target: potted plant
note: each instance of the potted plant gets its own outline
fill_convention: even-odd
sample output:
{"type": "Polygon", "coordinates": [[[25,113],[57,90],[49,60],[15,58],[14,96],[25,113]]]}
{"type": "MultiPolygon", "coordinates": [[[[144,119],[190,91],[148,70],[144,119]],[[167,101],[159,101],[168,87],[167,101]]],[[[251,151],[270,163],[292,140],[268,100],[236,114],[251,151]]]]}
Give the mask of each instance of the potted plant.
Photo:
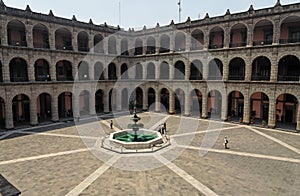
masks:
{"type": "Polygon", "coordinates": [[[262,120],[262,127],[265,127],[266,125],[266,121],[264,120],[262,120]]]}

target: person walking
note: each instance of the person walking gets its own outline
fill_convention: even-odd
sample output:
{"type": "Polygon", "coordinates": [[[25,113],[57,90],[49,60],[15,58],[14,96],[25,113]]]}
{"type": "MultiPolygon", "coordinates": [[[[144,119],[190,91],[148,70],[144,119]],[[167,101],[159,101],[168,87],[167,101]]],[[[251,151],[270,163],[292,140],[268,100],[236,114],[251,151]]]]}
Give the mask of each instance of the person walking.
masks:
{"type": "Polygon", "coordinates": [[[228,140],[226,136],[224,138],[224,145],[225,149],[229,149],[228,146],[229,141],[228,140]]]}
{"type": "Polygon", "coordinates": [[[110,128],[113,129],[113,121],[111,119],[110,124],[110,128]]]}

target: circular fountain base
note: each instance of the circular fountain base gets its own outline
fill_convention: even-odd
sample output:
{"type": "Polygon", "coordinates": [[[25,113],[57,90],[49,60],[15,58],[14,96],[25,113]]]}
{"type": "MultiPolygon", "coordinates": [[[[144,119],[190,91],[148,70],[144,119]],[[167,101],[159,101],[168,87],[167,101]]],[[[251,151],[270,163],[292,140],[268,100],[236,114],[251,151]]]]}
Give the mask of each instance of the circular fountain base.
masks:
{"type": "Polygon", "coordinates": [[[119,145],[126,149],[136,150],[143,149],[148,149],[154,147],[155,145],[162,144],[164,143],[162,135],[159,132],[145,129],[140,129],[136,139],[135,138],[135,133],[133,130],[129,129],[125,129],[111,134],[110,133],[109,142],[112,145],[119,145]]]}

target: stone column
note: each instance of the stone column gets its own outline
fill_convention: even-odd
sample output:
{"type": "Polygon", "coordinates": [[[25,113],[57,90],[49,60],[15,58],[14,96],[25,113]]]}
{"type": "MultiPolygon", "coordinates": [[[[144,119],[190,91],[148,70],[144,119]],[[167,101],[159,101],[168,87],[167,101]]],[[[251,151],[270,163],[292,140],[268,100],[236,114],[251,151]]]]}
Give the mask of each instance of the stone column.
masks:
{"type": "Polygon", "coordinates": [[[208,63],[207,58],[202,62],[203,64],[203,80],[206,81],[207,81],[208,77],[208,63]]]}
{"type": "Polygon", "coordinates": [[[189,33],[187,37],[186,35],[186,52],[189,52],[191,48],[191,37],[189,33]]]}
{"type": "Polygon", "coordinates": [[[143,111],[147,111],[148,109],[148,92],[145,90],[143,90],[143,111]]]}
{"type": "Polygon", "coordinates": [[[222,47],[226,48],[229,48],[230,36],[229,27],[226,27],[224,33],[224,46],[222,47]]]}
{"type": "Polygon", "coordinates": [[[252,47],[253,45],[253,41],[254,35],[253,37],[254,31],[253,24],[248,24],[247,39],[247,47],[252,47]]]}
{"type": "MultiPolygon", "coordinates": [[[[273,128],[275,128],[276,124],[276,106],[275,108],[276,104],[276,100],[272,99],[269,99],[269,112],[268,127],[273,128]]],[[[262,119],[265,120],[267,119],[262,119]]]]}
{"type": "Polygon", "coordinates": [[[55,96],[52,96],[51,102],[51,106],[52,120],[53,122],[57,122],[59,121],[58,108],[58,96],[54,95],[55,96]]]}
{"type": "Polygon", "coordinates": [[[190,95],[187,91],[185,94],[185,105],[184,110],[185,108],[184,115],[186,116],[190,116],[191,115],[190,108],[191,108],[190,103],[190,95]]]}
{"type": "Polygon", "coordinates": [[[2,66],[3,82],[8,83],[6,82],[10,82],[10,75],[9,66],[8,55],[7,57],[5,53],[5,57],[4,54],[2,58],[3,58],[2,64],[3,62],[2,66]]]}
{"type": "Polygon", "coordinates": [[[90,61],[89,68],[89,77],[91,81],[95,80],[94,75],[94,61],[91,59],[88,60],[90,61]]]}
{"type": "Polygon", "coordinates": [[[160,74],[160,66],[159,62],[155,62],[155,80],[159,80],[160,74]]]}
{"type": "Polygon", "coordinates": [[[78,46],[77,37],[78,35],[77,30],[73,29],[72,36],[72,43],[73,51],[78,52],[78,46]]]}
{"type": "Polygon", "coordinates": [[[248,58],[244,61],[246,61],[245,64],[246,68],[245,66],[245,80],[246,82],[250,82],[251,81],[252,67],[251,60],[252,59],[248,58]]]}
{"type": "Polygon", "coordinates": [[[30,102],[30,124],[33,126],[38,125],[37,109],[37,102],[35,98],[36,97],[35,94],[36,93],[32,93],[33,96],[31,97],[34,97],[30,102]]]}
{"type": "Polygon", "coordinates": [[[104,113],[109,113],[109,92],[105,91],[107,92],[104,92],[103,98],[104,100],[104,113]]]}
{"type": "Polygon", "coordinates": [[[206,50],[208,49],[209,45],[209,35],[210,37],[209,30],[207,29],[205,30],[204,31],[204,38],[203,49],[206,50]]]}
{"type": "Polygon", "coordinates": [[[160,94],[161,93],[157,92],[155,94],[155,112],[160,112],[160,108],[161,110],[160,105],[161,105],[160,100],[160,94]]]}
{"type": "Polygon", "coordinates": [[[142,68],[143,70],[142,79],[145,80],[147,79],[147,67],[146,63],[141,63],[142,68]]]}
{"type": "Polygon", "coordinates": [[[8,98],[10,96],[7,96],[7,101],[5,103],[5,128],[8,129],[13,129],[14,127],[13,117],[12,104],[12,99],[8,98]]]}
{"type": "Polygon", "coordinates": [[[277,83],[278,68],[277,60],[277,56],[276,56],[272,58],[271,61],[271,70],[270,77],[270,81],[275,83],[276,81],[277,83]]]}
{"type": "Polygon", "coordinates": [[[170,36],[169,34],[170,42],[170,52],[174,52],[175,48],[175,37],[172,33],[170,36]]]}
{"type": "Polygon", "coordinates": [[[244,108],[243,119],[243,123],[245,124],[249,124],[250,122],[250,98],[247,92],[247,96],[245,93],[244,98],[244,108]]]}
{"type": "Polygon", "coordinates": [[[271,45],[278,45],[280,41],[280,29],[281,31],[280,22],[280,17],[278,16],[274,16],[277,18],[274,20],[273,33],[273,44],[271,45]]]}
{"type": "Polygon", "coordinates": [[[224,94],[222,96],[222,104],[221,109],[222,107],[221,116],[221,120],[225,120],[223,121],[227,120],[228,108],[227,101],[228,99],[226,91],[224,91],[224,94]]]}
{"type": "Polygon", "coordinates": [[[300,108],[298,103],[298,109],[297,120],[297,124],[296,129],[299,133],[300,131],[300,108]]]}
{"type": "Polygon", "coordinates": [[[32,48],[33,48],[33,35],[32,28],[33,30],[33,25],[29,24],[30,25],[26,25],[26,37],[27,47],[32,48]]]}
{"type": "Polygon", "coordinates": [[[169,95],[169,114],[174,114],[175,112],[175,96],[173,92],[169,91],[170,92],[169,95]]]}
{"type": "Polygon", "coordinates": [[[172,80],[170,81],[174,80],[174,78],[175,68],[173,64],[169,64],[169,80],[172,80]]]}
{"type": "Polygon", "coordinates": [[[49,36],[49,42],[50,48],[51,50],[55,50],[56,49],[55,36],[55,31],[53,29],[51,24],[50,23],[49,36]]]}
{"type": "Polygon", "coordinates": [[[189,81],[191,72],[190,65],[188,61],[185,61],[185,80],[188,81],[189,81]]]}
{"type": "Polygon", "coordinates": [[[96,115],[95,102],[95,93],[93,90],[91,93],[90,91],[89,100],[89,114],[92,115],[96,115]]]}
{"type": "Polygon", "coordinates": [[[79,103],[79,95],[78,93],[74,93],[73,100],[73,115],[74,119],[80,118],[80,114],[79,103]]]}
{"type": "Polygon", "coordinates": [[[52,81],[56,81],[57,80],[56,71],[56,59],[54,55],[51,55],[50,61],[49,64],[50,62],[49,68],[50,76],[52,81]]]}
{"type": "Polygon", "coordinates": [[[74,58],[73,62],[74,62],[72,65],[72,71],[73,79],[74,81],[78,81],[78,76],[77,78],[78,74],[78,65],[77,58],[74,58]]]}
{"type": "Polygon", "coordinates": [[[28,64],[27,68],[28,70],[28,77],[29,81],[33,82],[35,81],[34,66],[35,61],[34,63],[33,61],[33,54],[30,53],[32,52],[29,52],[28,57],[28,64]]]}
{"type": "Polygon", "coordinates": [[[4,20],[3,19],[0,23],[2,27],[4,27],[6,28],[2,28],[0,31],[1,31],[1,43],[3,46],[7,46],[8,44],[8,38],[7,34],[6,21],[4,20]]]}
{"type": "Polygon", "coordinates": [[[208,117],[208,113],[207,109],[208,105],[207,107],[208,97],[208,95],[206,91],[207,91],[206,87],[203,91],[202,100],[202,113],[201,117],[203,118],[207,118],[208,117]]]}
{"type": "Polygon", "coordinates": [[[226,57],[223,61],[223,81],[228,81],[229,69],[228,60],[226,57]]]}
{"type": "Polygon", "coordinates": [[[89,52],[94,53],[94,44],[93,35],[89,35],[88,45],[89,49],[89,52]]]}
{"type": "Polygon", "coordinates": [[[121,77],[121,64],[119,67],[119,64],[115,64],[116,66],[116,73],[117,79],[120,79],[121,77]]]}
{"type": "Polygon", "coordinates": [[[122,111],[122,94],[120,90],[122,89],[117,89],[116,92],[116,110],[118,111],[122,111]]]}

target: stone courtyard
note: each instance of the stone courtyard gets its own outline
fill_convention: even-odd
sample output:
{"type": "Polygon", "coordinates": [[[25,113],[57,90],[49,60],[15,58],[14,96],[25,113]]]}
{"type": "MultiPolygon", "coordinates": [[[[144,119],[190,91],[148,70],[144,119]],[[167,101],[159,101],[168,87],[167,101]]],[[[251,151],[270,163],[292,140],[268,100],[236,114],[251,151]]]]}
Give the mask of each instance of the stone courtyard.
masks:
{"type": "Polygon", "coordinates": [[[181,117],[147,112],[139,114],[146,128],[155,129],[165,121],[167,125],[167,137],[172,145],[155,153],[141,154],[117,154],[100,148],[101,138],[112,132],[126,127],[130,120],[130,115],[117,115],[114,119],[114,130],[109,129],[110,116],[94,121],[90,119],[82,120],[75,125],[71,122],[45,125],[40,127],[0,132],[0,173],[26,196],[45,195],[162,195],[300,195],[300,134],[296,133],[239,124],[205,120],[192,117],[181,117]],[[224,149],[223,140],[226,135],[229,140],[229,149],[224,149]]]}

